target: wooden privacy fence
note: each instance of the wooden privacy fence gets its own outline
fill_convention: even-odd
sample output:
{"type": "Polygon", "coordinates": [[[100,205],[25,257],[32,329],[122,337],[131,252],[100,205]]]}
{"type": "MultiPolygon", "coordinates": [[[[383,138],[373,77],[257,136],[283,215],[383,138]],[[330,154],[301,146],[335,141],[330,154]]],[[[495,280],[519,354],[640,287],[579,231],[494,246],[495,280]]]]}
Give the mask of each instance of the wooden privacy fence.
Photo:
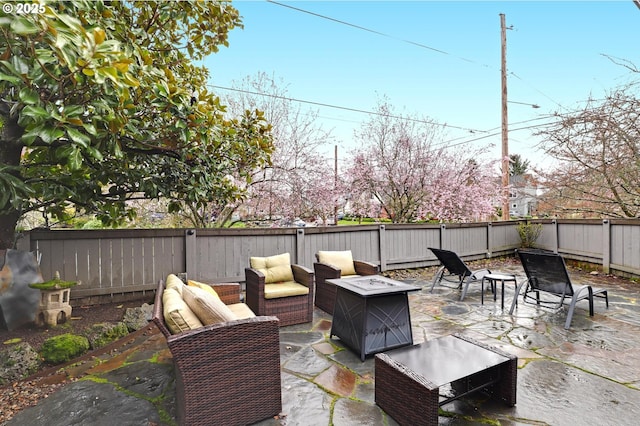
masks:
{"type": "MultiPolygon", "coordinates": [[[[189,278],[211,282],[244,282],[244,270],[251,256],[267,256],[289,251],[293,262],[312,268],[318,250],[352,250],[354,258],[379,264],[382,271],[430,266],[439,264],[427,247],[443,248],[456,251],[465,261],[511,254],[520,244],[516,221],[492,223],[448,224],[392,224],[307,228],[92,230],[35,230],[25,233],[18,243],[18,249],[37,251],[42,257],[40,266],[44,279],[50,279],[58,270],[62,279],[82,282],[72,292],[72,298],[115,295],[154,290],[158,280],[170,273],[186,272],[189,278]]],[[[604,265],[606,272],[610,269],[640,276],[640,221],[564,221],[542,220],[543,230],[538,242],[538,247],[555,251],[567,257],[604,265]]]]}

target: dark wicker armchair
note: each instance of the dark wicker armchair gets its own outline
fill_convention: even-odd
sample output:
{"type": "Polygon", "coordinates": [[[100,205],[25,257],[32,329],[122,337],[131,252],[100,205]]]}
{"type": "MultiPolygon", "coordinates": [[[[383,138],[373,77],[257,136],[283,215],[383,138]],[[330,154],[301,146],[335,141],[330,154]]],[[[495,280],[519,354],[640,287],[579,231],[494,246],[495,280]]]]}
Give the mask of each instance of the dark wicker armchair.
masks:
{"type": "MultiPolygon", "coordinates": [[[[165,336],[172,355],[175,368],[177,419],[179,424],[192,426],[221,424],[228,425],[242,425],[251,424],[279,414],[282,410],[279,335],[278,318],[261,316],[209,325],[172,335],[164,321],[163,304],[164,281],[160,281],[156,292],[153,318],[154,322],[165,336]]],[[[236,284],[225,284],[220,286],[212,285],[225,304],[239,303],[240,299],[240,286],[236,284]]]]}
{"type": "Polygon", "coordinates": [[[352,259],[352,255],[350,251],[321,251],[316,254],[317,263],[314,263],[314,268],[316,283],[316,288],[315,305],[319,308],[328,313],[333,314],[336,292],[336,286],[325,281],[328,279],[344,278],[379,274],[379,270],[378,266],[372,263],[352,259]],[[348,263],[352,263],[353,267],[349,267],[348,263]]]}
{"type": "Polygon", "coordinates": [[[281,326],[310,322],[313,320],[313,308],[315,287],[313,270],[300,265],[290,264],[290,258],[289,253],[263,258],[253,257],[249,260],[251,267],[245,269],[246,285],[246,304],[258,315],[270,315],[278,317],[281,326]]]}

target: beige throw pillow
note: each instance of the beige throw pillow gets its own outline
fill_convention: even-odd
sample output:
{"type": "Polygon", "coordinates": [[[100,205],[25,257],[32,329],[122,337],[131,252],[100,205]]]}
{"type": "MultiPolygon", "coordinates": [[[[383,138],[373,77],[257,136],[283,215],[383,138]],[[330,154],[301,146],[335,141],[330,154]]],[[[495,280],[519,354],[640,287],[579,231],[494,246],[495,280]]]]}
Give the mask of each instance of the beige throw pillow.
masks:
{"type": "Polygon", "coordinates": [[[250,264],[251,268],[256,269],[265,275],[265,284],[292,281],[294,280],[293,273],[291,267],[290,256],[289,252],[284,254],[267,257],[250,257],[250,264]]]}
{"type": "Polygon", "coordinates": [[[188,285],[190,286],[194,286],[202,289],[206,291],[215,297],[219,299],[221,298],[219,296],[213,287],[205,283],[198,282],[193,280],[188,280],[188,285]]]}
{"type": "Polygon", "coordinates": [[[206,325],[230,321],[237,319],[233,313],[222,301],[201,288],[193,286],[185,286],[183,289],[183,298],[187,305],[196,315],[201,322],[206,325]]]}
{"type": "Polygon", "coordinates": [[[163,316],[168,329],[174,334],[198,328],[204,326],[198,318],[187,305],[175,288],[164,289],[163,296],[163,316]]]}
{"type": "Polygon", "coordinates": [[[318,262],[328,264],[340,269],[341,271],[341,276],[350,275],[355,275],[356,273],[353,260],[352,252],[349,250],[345,251],[318,251],[318,262]]]}

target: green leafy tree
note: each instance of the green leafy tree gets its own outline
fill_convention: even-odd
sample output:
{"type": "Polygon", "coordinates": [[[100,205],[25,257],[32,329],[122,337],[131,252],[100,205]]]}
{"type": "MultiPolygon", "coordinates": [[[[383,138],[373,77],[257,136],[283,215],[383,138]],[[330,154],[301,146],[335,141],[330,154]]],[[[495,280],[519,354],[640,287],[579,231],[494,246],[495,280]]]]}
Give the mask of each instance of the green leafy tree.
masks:
{"type": "Polygon", "coordinates": [[[509,175],[512,176],[522,176],[526,174],[529,169],[530,161],[524,159],[518,154],[510,154],[509,175]]]}
{"type": "Polygon", "coordinates": [[[227,44],[227,33],[242,24],[239,14],[227,1],[78,1],[61,2],[40,1],[34,13],[23,15],[0,13],[0,249],[13,246],[16,223],[28,211],[40,211],[46,217],[65,221],[73,213],[96,213],[105,224],[114,225],[136,214],[128,201],[143,198],[168,198],[170,211],[199,208],[212,201],[232,202],[242,197],[242,179],[250,179],[250,172],[268,162],[272,148],[270,128],[260,111],[247,111],[235,118],[224,117],[225,108],[216,96],[206,89],[207,70],[193,64],[227,44]]]}

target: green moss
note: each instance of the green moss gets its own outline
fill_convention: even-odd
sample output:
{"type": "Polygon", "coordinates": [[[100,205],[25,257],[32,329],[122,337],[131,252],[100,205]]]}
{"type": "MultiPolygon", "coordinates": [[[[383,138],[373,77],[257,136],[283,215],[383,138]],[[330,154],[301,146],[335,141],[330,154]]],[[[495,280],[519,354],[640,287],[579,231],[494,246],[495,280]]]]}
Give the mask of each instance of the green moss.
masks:
{"type": "Polygon", "coordinates": [[[129,333],[128,329],[125,323],[121,322],[111,328],[105,327],[99,324],[94,326],[95,331],[98,332],[98,335],[92,343],[93,349],[102,347],[118,339],[128,335],[129,333]]]}
{"type": "Polygon", "coordinates": [[[59,279],[55,279],[41,283],[35,283],[29,284],[29,287],[36,289],[43,290],[56,290],[69,288],[77,285],[77,282],[67,281],[63,281],[59,279]]]}
{"type": "Polygon", "coordinates": [[[64,334],[47,339],[39,352],[44,361],[54,364],[65,362],[88,351],[89,347],[89,342],[87,337],[70,334],[64,334]]]}
{"type": "Polygon", "coordinates": [[[107,380],[107,379],[100,377],[99,377],[92,375],[93,376],[88,376],[81,379],[81,380],[86,381],[91,381],[97,383],[106,384],[110,383],[117,387],[119,387],[116,383],[112,383],[107,380]]]}

